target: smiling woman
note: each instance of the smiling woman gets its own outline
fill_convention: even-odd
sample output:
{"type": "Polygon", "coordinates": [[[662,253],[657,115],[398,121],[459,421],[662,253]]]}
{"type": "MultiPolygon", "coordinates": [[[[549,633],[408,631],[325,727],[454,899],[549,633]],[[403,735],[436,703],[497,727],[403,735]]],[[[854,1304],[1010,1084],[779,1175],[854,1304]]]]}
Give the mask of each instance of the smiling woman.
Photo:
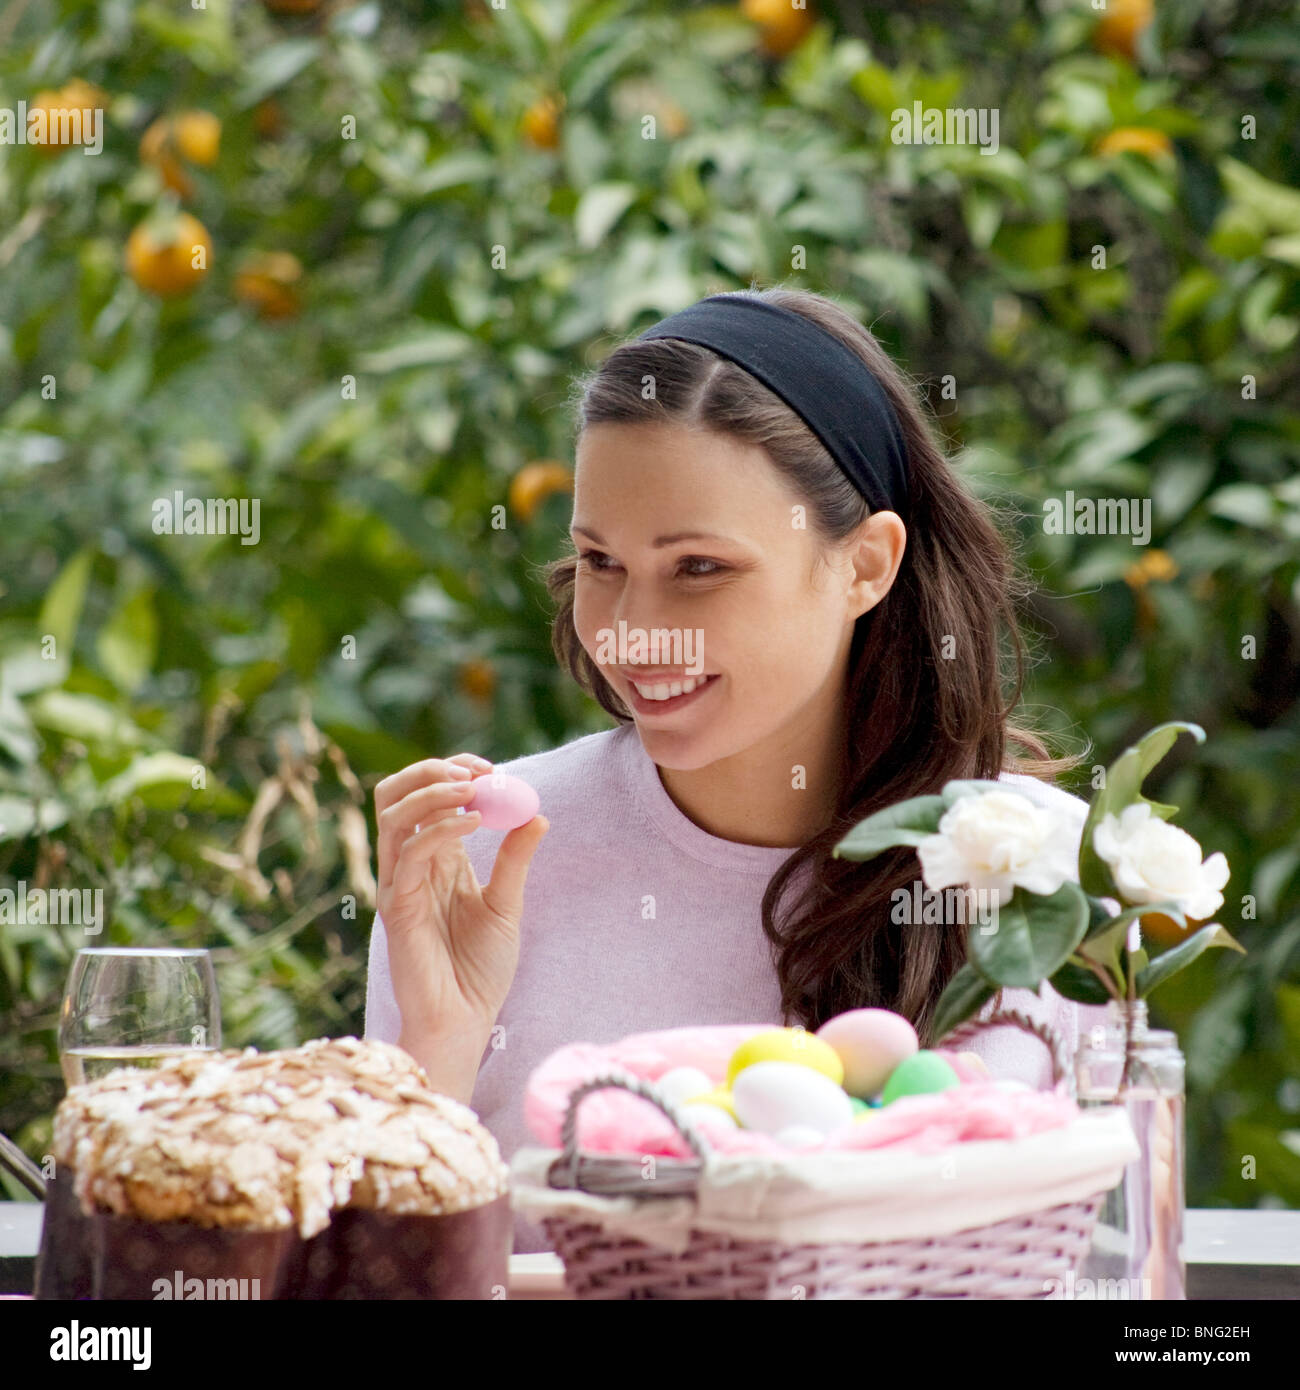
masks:
{"type": "MultiPolygon", "coordinates": [[[[764,896],[763,928],[779,953],[783,1005],[810,1027],[847,1008],[869,1003],[899,1009],[923,1027],[963,951],[959,935],[904,938],[885,924],[891,891],[915,879],[914,856],[899,852],[866,874],[830,856],[845,829],[876,809],[959,777],[990,777],[1016,766],[1010,743],[1029,753],[1028,769],[1049,774],[1058,768],[1037,738],[1007,722],[1023,675],[1012,565],[989,512],[957,480],[904,378],[870,333],[828,299],[804,291],[775,289],[714,298],[783,313],[790,332],[756,347],[735,347],[679,315],[615,350],[575,391],[579,418],[573,535],[601,546],[552,563],[547,582],[559,606],[553,628],[554,649],[579,682],[619,721],[632,719],[672,801],[695,823],[724,839],[797,849],[764,896]],[[701,628],[706,669],[719,675],[707,696],[652,705],[635,689],[630,671],[594,660],[594,632],[618,620],[633,626],[701,628]],[[818,886],[777,925],[775,906],[801,863],[818,886]],[[800,370],[797,345],[807,342],[818,356],[800,370]],[[702,577],[683,567],[708,561],[702,577]]],[[[756,343],[771,315],[753,314],[756,343]]]]}
{"type": "MultiPolygon", "coordinates": [[[[372,936],[366,1035],[402,1043],[479,1113],[508,1156],[527,1138],[521,1106],[529,1073],[559,1046],[675,1027],[760,1021],[813,1028],[854,1007],[881,1006],[906,1016],[927,1046],[936,1000],[966,957],[965,922],[900,922],[890,906],[919,879],[915,853],[901,848],[862,864],[832,856],[833,845],[870,813],[958,778],[1003,778],[1032,800],[1081,819],[1084,804],[1033,776],[1056,768],[1037,738],[1007,723],[1021,679],[1011,563],[989,513],[955,478],[900,374],[867,331],[830,301],[807,292],[780,289],[708,299],[616,349],[579,388],[572,535],[575,551],[546,566],[557,657],[622,727],[502,765],[537,790],[544,815],[500,839],[455,811],[462,794],[405,770],[382,797],[380,919],[372,936]],[[442,839],[426,878],[403,869],[405,822],[416,817],[442,839]],[[411,885],[397,894],[387,860],[411,885]],[[1018,773],[1013,744],[1029,755],[1018,773]]],[[[1023,1032],[993,1027],[971,1044],[995,1073],[1042,1085],[1051,1073],[1046,1048],[1023,1032]]],[[[1044,988],[1042,997],[1012,989],[1004,1001],[1051,1025],[1069,1049],[1095,1018],[1044,988]]],[[[544,1249],[545,1236],[519,1217],[516,1250],[544,1249]]]]}

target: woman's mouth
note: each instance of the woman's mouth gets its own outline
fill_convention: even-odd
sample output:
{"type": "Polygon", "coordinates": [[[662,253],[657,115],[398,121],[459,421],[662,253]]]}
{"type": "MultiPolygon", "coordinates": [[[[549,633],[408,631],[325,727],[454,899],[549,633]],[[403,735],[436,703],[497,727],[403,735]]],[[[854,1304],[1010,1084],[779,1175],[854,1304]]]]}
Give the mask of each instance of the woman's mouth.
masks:
{"type": "Polygon", "coordinates": [[[705,691],[715,684],[719,678],[717,673],[698,677],[677,677],[638,682],[627,678],[632,708],[637,714],[653,716],[673,713],[694,701],[705,691]]]}

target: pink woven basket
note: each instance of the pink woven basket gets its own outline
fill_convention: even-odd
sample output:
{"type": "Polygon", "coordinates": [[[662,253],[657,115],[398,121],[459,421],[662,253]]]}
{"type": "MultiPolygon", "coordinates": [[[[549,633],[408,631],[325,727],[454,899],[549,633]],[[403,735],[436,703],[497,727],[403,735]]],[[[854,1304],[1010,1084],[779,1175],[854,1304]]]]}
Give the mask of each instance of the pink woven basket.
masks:
{"type": "MultiPolygon", "coordinates": [[[[607,1231],[599,1221],[546,1215],[541,1224],[564,1266],[566,1287],[578,1299],[1043,1299],[1077,1267],[1088,1248],[1104,1192],[1099,1191],[1085,1199],[939,1237],[838,1244],[797,1244],[733,1239],[716,1232],[691,1228],[686,1249],[673,1251],[607,1231]]],[[[571,1092],[562,1130],[563,1151],[547,1171],[549,1187],[644,1200],[694,1194],[708,1146],[700,1134],[650,1082],[611,1072],[589,1080],[571,1092]],[[577,1109],[586,1094],[609,1087],[623,1087],[656,1105],[678,1128],[698,1160],[656,1158],[654,1179],[647,1181],[640,1159],[577,1153],[577,1109]]],[[[1061,1042],[1049,1028],[1014,1010],[1002,1010],[981,1021],[961,1024],[942,1041],[946,1047],[987,1027],[1008,1022],[1042,1039],[1051,1051],[1054,1086],[1065,1077],[1069,1094],[1074,1095],[1072,1070],[1066,1065],[1061,1042]]]]}

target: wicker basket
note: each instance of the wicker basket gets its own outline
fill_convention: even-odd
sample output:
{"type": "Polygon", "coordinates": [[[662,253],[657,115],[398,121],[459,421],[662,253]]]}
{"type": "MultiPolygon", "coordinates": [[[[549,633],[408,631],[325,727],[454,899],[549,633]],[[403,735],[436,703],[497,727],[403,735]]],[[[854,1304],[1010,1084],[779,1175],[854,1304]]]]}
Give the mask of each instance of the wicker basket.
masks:
{"type": "MultiPolygon", "coordinates": [[[[541,1225],[564,1264],[566,1288],[578,1299],[862,1299],[951,1298],[1028,1299],[1049,1297],[1086,1254],[1106,1185],[1099,1183],[1097,1190],[1080,1199],[946,1235],[872,1242],[789,1244],[733,1238],[719,1231],[691,1228],[684,1250],[666,1249],[605,1228],[600,1219],[542,1215],[541,1225]]],[[[614,1070],[576,1086],[569,1098],[561,1135],[563,1151],[545,1170],[550,1189],[574,1189],[601,1197],[636,1197],[640,1203],[697,1194],[708,1146],[702,1136],[652,1084],[614,1070]],[[679,1130],[697,1159],[654,1158],[654,1178],[647,1180],[641,1157],[579,1155],[576,1145],[578,1107],[585,1096],[608,1087],[623,1087],[656,1105],[679,1130]]],[[[955,1028],[942,1042],[951,1046],[986,1027],[1010,1023],[1042,1039],[1052,1054],[1054,1085],[1064,1079],[1073,1098],[1073,1076],[1059,1039],[1049,1028],[1012,1009],[955,1028]]]]}

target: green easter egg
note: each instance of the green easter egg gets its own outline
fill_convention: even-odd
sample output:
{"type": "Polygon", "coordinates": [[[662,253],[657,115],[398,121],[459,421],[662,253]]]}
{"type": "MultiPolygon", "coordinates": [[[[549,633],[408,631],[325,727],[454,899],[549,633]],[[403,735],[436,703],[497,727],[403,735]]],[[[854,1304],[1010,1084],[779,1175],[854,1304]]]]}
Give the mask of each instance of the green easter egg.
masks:
{"type": "Polygon", "coordinates": [[[881,1101],[885,1106],[904,1096],[936,1093],[961,1085],[956,1072],[946,1060],[930,1050],[921,1050],[904,1059],[892,1072],[881,1094],[881,1101]]]}

